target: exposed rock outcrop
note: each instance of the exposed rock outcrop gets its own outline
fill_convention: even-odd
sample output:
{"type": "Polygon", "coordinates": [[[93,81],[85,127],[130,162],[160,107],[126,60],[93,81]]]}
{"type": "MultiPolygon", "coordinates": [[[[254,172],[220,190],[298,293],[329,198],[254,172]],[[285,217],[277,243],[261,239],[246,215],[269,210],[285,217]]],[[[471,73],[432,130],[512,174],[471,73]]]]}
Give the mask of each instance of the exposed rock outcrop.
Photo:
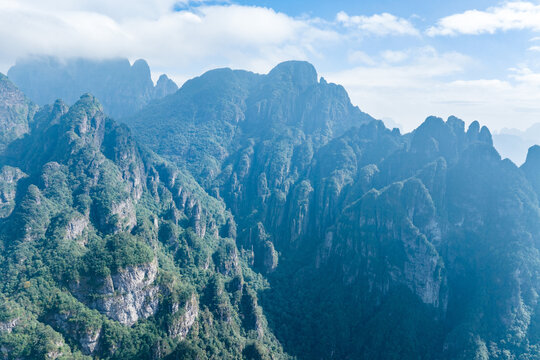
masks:
{"type": "Polygon", "coordinates": [[[80,315],[75,312],[67,311],[64,312],[52,314],[47,317],[48,323],[52,324],[54,328],[58,329],[76,341],[80,347],[83,354],[90,355],[94,353],[98,347],[102,331],[101,327],[96,328],[92,328],[77,320],[80,315]]]}
{"type": "Polygon", "coordinates": [[[199,305],[197,297],[193,293],[187,302],[181,307],[179,303],[174,303],[171,310],[171,315],[174,317],[171,323],[168,327],[168,332],[171,337],[176,338],[181,340],[185,339],[191,328],[195,322],[199,313],[199,305]]]}
{"type": "Polygon", "coordinates": [[[14,202],[17,190],[17,184],[19,180],[28,176],[19,169],[8,166],[3,166],[0,170],[0,218],[4,218],[9,216],[13,210],[16,202],[14,202]]]}
{"type": "MultiPolygon", "coordinates": [[[[84,231],[87,227],[89,223],[88,219],[81,215],[77,214],[72,217],[68,222],[66,226],[66,238],[69,240],[74,240],[78,238],[82,235],[84,231]]],[[[85,239],[81,240],[81,244],[85,244],[85,239]]]]}
{"type": "Polygon", "coordinates": [[[154,283],[156,279],[158,269],[156,260],[152,263],[135,266],[131,266],[103,279],[94,280],[92,284],[91,279],[84,279],[77,283],[72,285],[72,292],[79,299],[108,317],[125,325],[131,326],[141,318],[146,318],[154,314],[157,310],[159,301],[158,297],[159,287],[154,283]]]}
{"type": "Polygon", "coordinates": [[[0,333],[3,332],[11,333],[15,327],[19,324],[20,320],[19,318],[14,318],[9,320],[1,322],[0,323],[0,333]]]}

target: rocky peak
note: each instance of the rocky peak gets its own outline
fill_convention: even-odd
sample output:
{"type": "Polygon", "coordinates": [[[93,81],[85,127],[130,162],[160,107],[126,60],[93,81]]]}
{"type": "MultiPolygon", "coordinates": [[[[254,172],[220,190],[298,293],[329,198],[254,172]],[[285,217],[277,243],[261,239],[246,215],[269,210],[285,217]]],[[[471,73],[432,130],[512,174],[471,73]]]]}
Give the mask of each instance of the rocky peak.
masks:
{"type": "Polygon", "coordinates": [[[162,74],[159,78],[156,84],[155,89],[155,96],[156,98],[160,98],[174,93],[178,90],[178,87],[176,83],[165,75],[166,74],[162,74]]]}
{"type": "Polygon", "coordinates": [[[493,146],[493,142],[491,133],[487,127],[486,126],[482,126],[478,138],[479,141],[487,144],[493,146]]]}
{"type": "Polygon", "coordinates": [[[91,143],[98,148],[101,143],[105,129],[105,121],[106,117],[103,113],[103,108],[99,101],[91,94],[83,94],[80,98],[69,110],[66,115],[62,117],[64,125],[67,129],[72,131],[82,139],[87,142],[91,143]]]}
{"type": "Polygon", "coordinates": [[[268,75],[268,81],[272,82],[285,83],[291,84],[299,89],[303,90],[310,86],[317,84],[317,73],[313,65],[304,61],[287,61],[277,65],[277,66],[272,69],[268,75]]]}
{"type": "Polygon", "coordinates": [[[467,131],[468,136],[477,136],[479,132],[480,128],[479,122],[477,121],[473,121],[469,126],[469,127],[467,131]]]}
{"type": "Polygon", "coordinates": [[[528,150],[528,151],[525,164],[522,166],[527,167],[535,167],[540,169],[540,146],[538,145],[532,145],[528,150]]]}
{"type": "MultiPolygon", "coordinates": [[[[421,154],[426,157],[432,157],[438,154],[448,157],[454,158],[456,155],[456,137],[451,126],[441,118],[433,116],[429,116],[413,133],[413,137],[411,143],[411,150],[416,153],[421,154]]],[[[452,119],[451,124],[460,128],[455,119],[452,119]]]]}
{"type": "Polygon", "coordinates": [[[539,197],[540,195],[540,145],[534,145],[529,148],[528,151],[525,163],[521,167],[521,168],[530,182],[539,197]]]}
{"type": "Polygon", "coordinates": [[[481,127],[477,121],[473,121],[465,133],[465,125],[463,121],[454,116],[450,116],[446,122],[441,118],[430,116],[413,132],[413,136],[411,142],[411,150],[419,154],[423,154],[425,159],[434,159],[434,156],[440,155],[444,156],[447,160],[453,161],[457,160],[459,154],[469,146],[477,143],[481,146],[483,144],[493,147],[492,135],[486,126],[481,127]]]}
{"type": "Polygon", "coordinates": [[[448,117],[447,121],[447,125],[450,126],[454,133],[455,134],[460,134],[464,133],[465,126],[465,122],[462,120],[452,115],[448,117]]]}
{"type": "Polygon", "coordinates": [[[148,79],[150,76],[150,68],[147,62],[143,59],[137,59],[133,64],[131,67],[132,71],[138,76],[144,79],[148,79]]]}

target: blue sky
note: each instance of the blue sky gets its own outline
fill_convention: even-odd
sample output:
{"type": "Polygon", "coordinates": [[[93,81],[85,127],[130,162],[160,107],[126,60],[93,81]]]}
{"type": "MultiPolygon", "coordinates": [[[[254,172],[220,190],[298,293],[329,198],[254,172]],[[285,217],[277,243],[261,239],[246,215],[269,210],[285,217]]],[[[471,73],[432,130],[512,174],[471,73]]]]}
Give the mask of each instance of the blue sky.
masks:
{"type": "Polygon", "coordinates": [[[496,131],[505,127],[525,128],[540,121],[540,0],[506,1],[388,1],[318,1],[127,0],[0,0],[0,71],[4,72],[20,57],[41,54],[69,57],[108,58],[122,56],[133,60],[143,58],[148,61],[156,77],[165,72],[179,83],[215,67],[239,68],[265,73],[282,60],[297,59],[310,61],[327,80],[345,85],[354,104],[376,117],[410,130],[430,115],[446,117],[453,114],[469,123],[476,119],[496,131]]]}

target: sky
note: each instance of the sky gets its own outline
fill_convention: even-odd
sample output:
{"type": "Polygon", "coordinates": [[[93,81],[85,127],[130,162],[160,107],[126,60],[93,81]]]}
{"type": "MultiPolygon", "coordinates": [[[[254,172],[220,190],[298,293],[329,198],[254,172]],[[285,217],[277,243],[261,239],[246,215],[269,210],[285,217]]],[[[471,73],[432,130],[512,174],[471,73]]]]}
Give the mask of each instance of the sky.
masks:
{"type": "Polygon", "coordinates": [[[282,61],[294,59],[310,61],[325,80],[344,85],[353,103],[369,114],[408,131],[416,127],[430,114],[445,118],[453,114],[468,123],[477,120],[496,132],[503,128],[524,129],[540,121],[540,0],[511,1],[457,0],[452,1],[338,0],[331,1],[163,0],[0,0],[0,72],[6,73],[18,58],[35,55],[51,55],[65,58],[74,57],[105,58],[126,57],[133,61],[139,58],[147,59],[155,78],[165,72],[180,85],[187,80],[219,66],[265,73],[282,61]]]}

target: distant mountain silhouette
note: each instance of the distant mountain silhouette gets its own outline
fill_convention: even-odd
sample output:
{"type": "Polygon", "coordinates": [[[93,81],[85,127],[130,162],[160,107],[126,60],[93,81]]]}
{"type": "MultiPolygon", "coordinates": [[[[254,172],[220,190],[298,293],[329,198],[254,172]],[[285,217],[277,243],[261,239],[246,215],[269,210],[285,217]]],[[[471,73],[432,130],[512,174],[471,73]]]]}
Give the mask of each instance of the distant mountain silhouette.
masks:
{"type": "Polygon", "coordinates": [[[494,144],[498,151],[500,152],[501,156],[509,158],[520,166],[525,160],[528,148],[536,144],[540,144],[540,123],[536,123],[523,131],[516,129],[504,128],[493,136],[494,144]]]}
{"type": "Polygon", "coordinates": [[[160,98],[175,92],[178,88],[175,83],[165,75],[161,75],[155,87],[152,81],[149,67],[145,60],[137,60],[131,65],[127,59],[93,60],[79,58],[63,60],[52,57],[33,57],[19,60],[8,72],[8,77],[33,101],[39,105],[51,104],[57,99],[62,99],[69,104],[73,104],[83,93],[91,93],[100,99],[107,114],[114,117],[121,117],[134,113],[152,100],[160,98]]]}

